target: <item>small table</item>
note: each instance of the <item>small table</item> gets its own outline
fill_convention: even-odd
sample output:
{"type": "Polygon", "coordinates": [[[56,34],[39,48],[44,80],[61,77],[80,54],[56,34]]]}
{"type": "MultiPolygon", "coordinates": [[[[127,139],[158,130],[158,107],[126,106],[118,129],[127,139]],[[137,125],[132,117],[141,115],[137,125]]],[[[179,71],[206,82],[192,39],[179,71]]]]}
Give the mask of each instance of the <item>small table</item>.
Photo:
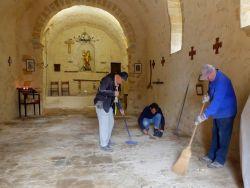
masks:
{"type": "Polygon", "coordinates": [[[32,104],[33,104],[34,111],[34,115],[36,115],[35,105],[38,104],[39,110],[39,116],[40,114],[40,95],[37,91],[32,88],[26,88],[28,89],[22,88],[17,88],[18,92],[18,96],[19,112],[19,117],[21,117],[21,105],[24,105],[25,115],[26,118],[27,116],[27,105],[32,104]],[[30,96],[31,98],[28,97],[30,96]]]}

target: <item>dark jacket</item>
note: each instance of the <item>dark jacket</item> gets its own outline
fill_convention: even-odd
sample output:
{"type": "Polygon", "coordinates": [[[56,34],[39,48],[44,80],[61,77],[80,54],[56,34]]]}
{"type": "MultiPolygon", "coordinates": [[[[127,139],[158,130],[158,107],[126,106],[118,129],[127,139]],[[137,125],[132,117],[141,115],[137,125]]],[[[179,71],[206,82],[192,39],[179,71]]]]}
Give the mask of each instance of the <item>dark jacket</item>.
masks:
{"type": "Polygon", "coordinates": [[[160,113],[162,117],[161,120],[161,125],[160,129],[163,130],[164,130],[165,123],[165,119],[163,114],[160,108],[158,108],[158,111],[154,114],[151,112],[150,107],[151,106],[146,106],[143,111],[140,115],[138,119],[138,122],[141,129],[144,129],[143,124],[143,119],[146,118],[151,119],[158,113],[160,113]]]}
{"type": "Polygon", "coordinates": [[[112,107],[115,97],[115,78],[115,74],[111,73],[106,76],[100,81],[100,85],[97,91],[97,92],[96,96],[94,100],[94,104],[98,103],[96,102],[98,101],[102,101],[103,103],[103,108],[107,114],[111,106],[112,107]]]}

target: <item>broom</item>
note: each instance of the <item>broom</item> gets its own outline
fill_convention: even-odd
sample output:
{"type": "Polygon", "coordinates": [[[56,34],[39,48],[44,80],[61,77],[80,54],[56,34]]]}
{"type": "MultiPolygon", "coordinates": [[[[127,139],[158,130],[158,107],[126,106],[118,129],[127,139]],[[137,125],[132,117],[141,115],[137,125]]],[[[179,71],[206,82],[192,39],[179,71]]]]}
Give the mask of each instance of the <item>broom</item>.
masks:
{"type": "MultiPolygon", "coordinates": [[[[192,154],[191,149],[191,145],[193,141],[195,133],[196,133],[196,130],[198,126],[196,124],[195,127],[193,131],[192,136],[188,145],[182,152],[179,158],[176,162],[172,168],[172,169],[176,174],[181,175],[185,175],[188,167],[190,158],[192,154]]],[[[200,116],[202,114],[205,104],[204,102],[203,104],[200,112],[200,116]]]]}

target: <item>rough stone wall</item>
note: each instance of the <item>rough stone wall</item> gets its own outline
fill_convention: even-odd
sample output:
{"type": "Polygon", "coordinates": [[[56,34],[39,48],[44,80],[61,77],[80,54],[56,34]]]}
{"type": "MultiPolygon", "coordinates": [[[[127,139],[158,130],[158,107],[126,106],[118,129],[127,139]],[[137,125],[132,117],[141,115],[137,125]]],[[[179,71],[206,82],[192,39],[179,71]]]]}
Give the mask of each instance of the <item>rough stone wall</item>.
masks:
{"type": "Polygon", "coordinates": [[[0,122],[9,119],[15,118],[18,114],[17,100],[17,96],[16,85],[18,85],[19,72],[20,66],[21,61],[17,58],[18,52],[16,48],[17,45],[16,34],[18,32],[18,28],[16,26],[16,20],[14,15],[16,11],[15,6],[15,1],[0,1],[0,12],[5,14],[1,15],[0,28],[1,28],[0,33],[0,60],[1,64],[0,73],[0,107],[0,122]],[[9,67],[8,60],[10,56],[12,62],[9,67]]]}
{"type": "MultiPolygon", "coordinates": [[[[150,66],[149,62],[154,60],[156,64],[152,72],[152,82],[159,80],[166,82],[165,78],[167,69],[167,62],[169,58],[170,36],[170,31],[168,15],[167,10],[167,5],[166,1],[136,1],[134,6],[137,7],[136,14],[141,20],[145,27],[147,32],[143,39],[146,43],[146,47],[145,45],[144,48],[139,48],[135,51],[138,54],[137,61],[142,63],[142,74],[135,74],[134,82],[133,85],[131,84],[133,88],[131,89],[135,90],[133,97],[133,103],[132,107],[135,109],[133,112],[139,115],[145,106],[152,102],[159,102],[160,97],[165,101],[166,94],[166,90],[162,89],[166,86],[158,85],[153,85],[153,89],[147,89],[150,79],[150,66]],[[161,65],[161,60],[163,56],[167,60],[164,66],[161,65]]],[[[146,32],[138,29],[137,28],[136,33],[144,33],[146,32]]],[[[161,105],[163,111],[166,112],[166,108],[165,105],[161,105]]],[[[136,40],[139,42],[136,44],[141,44],[141,40],[136,40]]]]}
{"type": "MultiPolygon", "coordinates": [[[[180,130],[184,133],[191,134],[195,118],[199,113],[201,106],[201,97],[196,95],[195,86],[198,82],[198,78],[202,64],[209,63],[217,67],[227,74],[231,79],[233,83],[237,97],[238,103],[238,114],[236,118],[231,145],[231,154],[238,158],[238,143],[240,119],[239,118],[250,91],[249,85],[250,81],[250,69],[249,52],[250,48],[249,43],[250,38],[246,35],[246,31],[240,28],[240,12],[239,14],[240,5],[240,1],[215,1],[211,2],[206,0],[198,1],[191,0],[187,2],[182,0],[184,28],[182,50],[177,53],[171,55],[167,61],[166,69],[163,74],[162,70],[156,71],[155,75],[160,75],[166,84],[159,87],[155,87],[152,93],[148,93],[148,101],[155,100],[165,109],[167,117],[167,125],[175,129],[181,106],[188,83],[189,83],[189,88],[180,124],[180,130]],[[222,48],[219,49],[219,54],[214,54],[213,45],[218,36],[222,42],[222,48]],[[194,46],[196,53],[193,62],[190,58],[189,53],[191,46],[194,46]]],[[[196,140],[208,147],[211,140],[211,131],[212,121],[210,120],[203,124],[198,130],[196,140]]],[[[156,32],[151,30],[152,35],[158,36],[156,32]]],[[[153,40],[149,45],[151,48],[154,44],[153,40]]],[[[207,83],[202,83],[206,89],[207,83]]],[[[158,53],[156,51],[152,56],[158,53]]]]}

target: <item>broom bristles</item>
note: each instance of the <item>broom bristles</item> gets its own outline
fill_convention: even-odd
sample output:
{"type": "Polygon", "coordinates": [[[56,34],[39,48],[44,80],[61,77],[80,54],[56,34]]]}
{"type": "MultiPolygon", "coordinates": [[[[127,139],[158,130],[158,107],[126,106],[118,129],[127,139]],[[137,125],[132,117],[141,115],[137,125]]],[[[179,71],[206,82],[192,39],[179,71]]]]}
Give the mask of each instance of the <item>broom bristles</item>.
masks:
{"type": "Polygon", "coordinates": [[[182,152],[179,158],[176,162],[172,168],[172,169],[176,174],[181,175],[185,175],[187,171],[189,163],[189,162],[191,155],[191,147],[189,146],[185,148],[182,152]]]}

